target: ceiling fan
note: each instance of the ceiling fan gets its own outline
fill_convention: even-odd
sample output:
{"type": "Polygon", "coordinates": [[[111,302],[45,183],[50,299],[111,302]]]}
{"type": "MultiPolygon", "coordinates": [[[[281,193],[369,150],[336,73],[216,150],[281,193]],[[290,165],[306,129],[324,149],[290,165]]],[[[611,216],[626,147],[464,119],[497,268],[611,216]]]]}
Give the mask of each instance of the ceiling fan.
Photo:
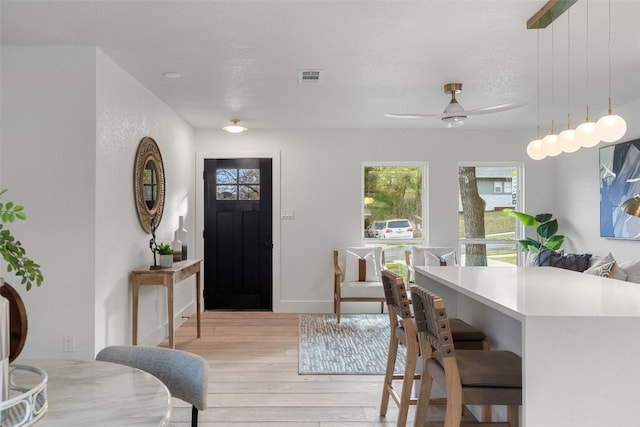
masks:
{"type": "Polygon", "coordinates": [[[439,117],[443,122],[447,123],[448,128],[453,127],[462,126],[465,120],[468,116],[495,113],[518,108],[526,104],[508,103],[468,110],[465,110],[458,102],[456,98],[456,94],[460,93],[462,89],[462,83],[448,83],[444,85],[444,93],[451,94],[451,100],[442,113],[424,114],[404,114],[386,113],[385,117],[410,119],[428,117],[439,117]]]}

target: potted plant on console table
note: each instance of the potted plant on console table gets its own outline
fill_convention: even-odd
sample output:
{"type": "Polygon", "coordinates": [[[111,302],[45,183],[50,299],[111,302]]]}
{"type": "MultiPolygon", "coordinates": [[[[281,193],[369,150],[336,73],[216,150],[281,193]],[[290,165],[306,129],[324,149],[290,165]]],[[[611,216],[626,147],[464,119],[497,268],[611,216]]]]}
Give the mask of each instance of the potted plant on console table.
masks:
{"type": "Polygon", "coordinates": [[[157,247],[156,251],[159,255],[159,264],[161,268],[168,268],[172,267],[173,261],[173,250],[170,244],[166,243],[160,243],[157,247]]]}
{"type": "MultiPolygon", "coordinates": [[[[22,349],[26,340],[27,326],[26,314],[22,300],[14,289],[0,277],[0,403],[8,399],[8,368],[9,362],[14,360],[22,349]]],[[[21,278],[21,283],[29,291],[34,284],[38,287],[42,284],[43,276],[39,265],[26,256],[26,251],[21,242],[15,238],[7,227],[7,224],[26,219],[23,206],[10,202],[0,203],[0,253],[7,264],[7,272],[13,272],[16,277],[21,278]]],[[[6,193],[7,188],[0,192],[0,198],[6,193]]]]}

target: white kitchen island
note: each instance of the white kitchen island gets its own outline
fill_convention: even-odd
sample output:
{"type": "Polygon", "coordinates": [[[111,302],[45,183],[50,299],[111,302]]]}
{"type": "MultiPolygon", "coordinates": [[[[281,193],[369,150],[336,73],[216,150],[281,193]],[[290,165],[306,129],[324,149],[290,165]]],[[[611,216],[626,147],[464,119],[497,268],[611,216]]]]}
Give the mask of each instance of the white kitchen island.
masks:
{"type": "Polygon", "coordinates": [[[445,300],[449,317],[458,317],[481,329],[490,337],[492,349],[510,349],[523,357],[523,388],[522,425],[528,427],[640,427],[640,284],[599,277],[551,267],[416,267],[416,284],[431,290],[445,300]]]}

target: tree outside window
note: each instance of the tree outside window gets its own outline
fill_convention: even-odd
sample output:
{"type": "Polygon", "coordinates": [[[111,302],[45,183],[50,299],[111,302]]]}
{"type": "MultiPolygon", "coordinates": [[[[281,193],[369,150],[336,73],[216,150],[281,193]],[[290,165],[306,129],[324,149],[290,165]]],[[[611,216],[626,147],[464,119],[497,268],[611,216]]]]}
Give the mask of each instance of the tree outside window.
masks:
{"type": "Polygon", "coordinates": [[[519,165],[515,164],[477,165],[469,165],[459,165],[458,173],[459,189],[459,240],[462,265],[473,266],[484,266],[512,264],[517,264],[516,220],[502,211],[506,208],[518,209],[519,193],[519,165]],[[496,191],[498,187],[497,183],[501,183],[501,192],[496,191]]]}

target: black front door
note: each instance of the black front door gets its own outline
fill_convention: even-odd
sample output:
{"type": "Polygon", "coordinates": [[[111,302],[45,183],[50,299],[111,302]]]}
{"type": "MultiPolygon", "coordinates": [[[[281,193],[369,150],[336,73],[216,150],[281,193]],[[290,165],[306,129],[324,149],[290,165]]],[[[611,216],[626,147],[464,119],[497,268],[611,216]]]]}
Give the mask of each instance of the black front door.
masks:
{"type": "Polygon", "coordinates": [[[204,297],[205,309],[266,310],[272,310],[272,160],[265,158],[242,158],[238,159],[205,159],[204,164],[204,268],[204,297]]]}

